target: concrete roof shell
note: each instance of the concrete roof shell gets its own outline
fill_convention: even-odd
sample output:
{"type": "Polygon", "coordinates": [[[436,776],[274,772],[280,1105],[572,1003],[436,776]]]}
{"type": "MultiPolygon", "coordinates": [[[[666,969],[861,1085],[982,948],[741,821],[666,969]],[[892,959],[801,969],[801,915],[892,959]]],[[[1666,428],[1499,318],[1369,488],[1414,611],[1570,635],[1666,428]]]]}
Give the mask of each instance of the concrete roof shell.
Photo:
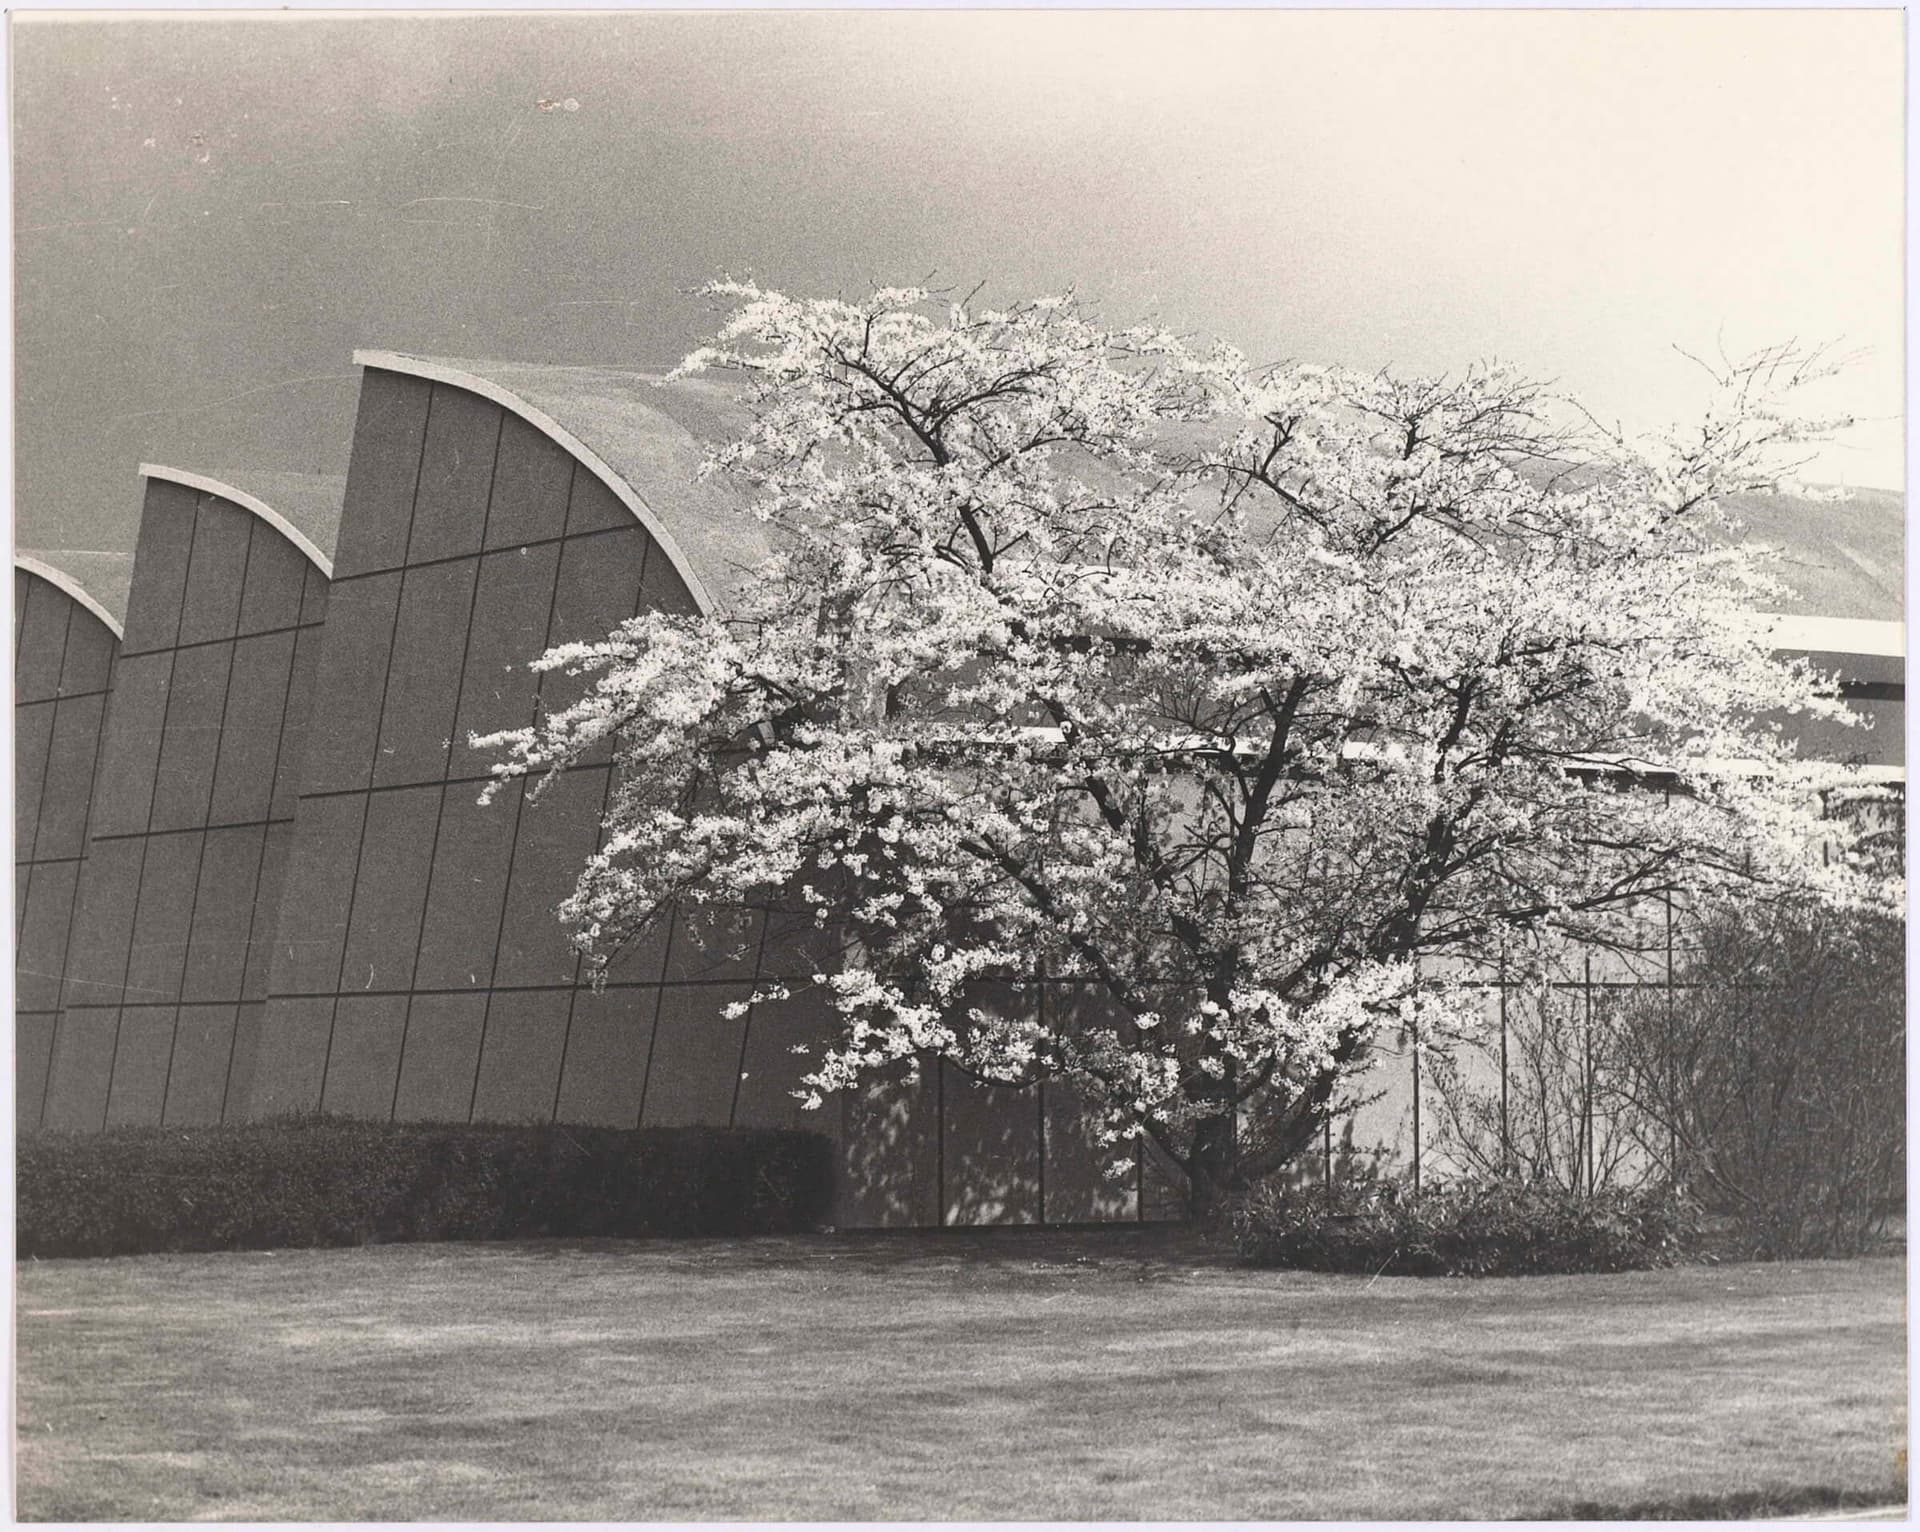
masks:
{"type": "Polygon", "coordinates": [[[131,586],[133,554],[91,550],[17,550],[15,554],[15,566],[48,581],[84,607],[107,626],[117,640],[123,638],[128,596],[131,586]]]}
{"type": "Polygon", "coordinates": [[[414,376],[468,390],[523,418],[595,474],[642,524],[671,561],[702,612],[724,612],[746,573],[771,551],[765,527],[746,511],[746,496],[730,481],[697,477],[708,452],[732,439],[748,421],[744,408],[728,386],[704,378],[665,383],[660,373],[418,356],[382,350],[356,350],[355,364],[414,376]]]}
{"type": "Polygon", "coordinates": [[[222,498],[267,522],[330,579],[332,574],[332,555],[337,539],[345,481],[338,475],[315,475],[239,469],[217,476],[144,462],[138,469],[143,478],[167,481],[222,498]]]}
{"type": "MultiPolygon", "coordinates": [[[[748,418],[744,404],[729,384],[704,377],[666,383],[659,372],[427,357],[375,349],[354,352],[356,363],[464,387],[520,415],[596,473],[665,549],[703,611],[724,611],[745,573],[771,550],[766,528],[745,512],[746,496],[732,483],[696,474],[707,452],[740,434],[748,418]]],[[[1903,655],[1904,496],[1861,489],[1832,502],[1787,495],[1742,495],[1731,502],[1745,537],[1774,549],[1791,592],[1783,612],[1764,614],[1781,647],[1879,655],[1903,655]]]]}

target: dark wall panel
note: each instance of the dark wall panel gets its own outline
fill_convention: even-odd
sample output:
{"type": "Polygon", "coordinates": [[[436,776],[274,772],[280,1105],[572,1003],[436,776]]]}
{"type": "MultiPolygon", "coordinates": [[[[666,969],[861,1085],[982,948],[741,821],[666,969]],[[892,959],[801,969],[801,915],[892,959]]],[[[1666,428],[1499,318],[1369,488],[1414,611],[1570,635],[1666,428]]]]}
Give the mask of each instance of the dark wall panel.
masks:
{"type": "Polygon", "coordinates": [[[950,1225],[1029,1223],[1038,1221],[1040,1210],[1040,1103],[1038,1090],[987,1085],[974,1081],[957,1068],[947,1065],[943,1086],[944,1222],[950,1225]]]}
{"type": "Polygon", "coordinates": [[[369,370],[363,376],[334,569],[336,582],[364,572],[398,567],[404,560],[432,389],[425,381],[369,370]]]}
{"type": "Polygon", "coordinates": [[[478,559],[463,559],[405,571],[372,781],[377,786],[418,782],[444,777],[460,689],[463,656],[478,559]]]}
{"type": "Polygon", "coordinates": [[[162,653],[122,657],[116,666],[114,686],[108,705],[90,831],[97,836],[146,832],[156,786],[156,775],[171,683],[174,654],[162,653]]]}
{"type": "Polygon", "coordinates": [[[458,388],[435,388],[429,415],[406,557],[409,565],[477,550],[481,544],[501,424],[501,411],[492,403],[458,388]]]}
{"type": "Polygon", "coordinates": [[[274,529],[262,527],[253,535],[249,550],[245,583],[239,610],[238,633],[248,635],[293,628],[302,622],[301,607],[308,570],[321,578],[309,559],[274,529]]]}
{"type": "Polygon", "coordinates": [[[732,1122],[746,1021],[725,1018],[722,1008],[750,997],[751,985],[731,985],[669,986],[662,990],[650,1074],[644,1105],[643,1126],[694,1124],[726,1125],[732,1122]]]}
{"type": "Polygon", "coordinates": [[[1099,1144],[1097,1115],[1084,1103],[1078,1091],[1065,1082],[1051,1082],[1045,1089],[1044,1221],[1062,1223],[1132,1220],[1138,1216],[1137,1178],[1132,1169],[1132,1152],[1099,1144]],[[1118,1177],[1108,1174],[1117,1160],[1129,1167],[1118,1177]]]}
{"type": "Polygon", "coordinates": [[[199,493],[165,480],[147,480],[133,566],[137,576],[130,591],[121,652],[131,654],[171,647],[177,642],[199,493]]]}
{"type": "Polygon", "coordinates": [[[233,653],[231,644],[216,644],[177,651],[174,662],[172,692],[167,708],[149,829],[171,830],[206,824],[225,707],[228,677],[233,653]]]}
{"type": "Polygon", "coordinates": [[[105,1122],[107,1127],[159,1123],[163,1109],[176,1012],[170,1007],[129,1006],[121,1012],[112,1067],[105,1122]]]}
{"type": "Polygon", "coordinates": [[[302,624],[310,625],[324,622],[326,616],[330,586],[329,578],[309,563],[305,571],[300,620],[302,624]]]}
{"type": "Polygon", "coordinates": [[[615,528],[633,527],[638,524],[632,513],[594,472],[583,465],[574,473],[568,513],[567,530],[569,536],[615,528]]]}
{"type": "Polygon", "coordinates": [[[556,543],[487,555],[481,563],[454,737],[451,768],[455,775],[484,775],[499,757],[497,752],[473,750],[467,743],[468,736],[524,726],[533,721],[537,678],[529,663],[545,651],[548,619],[555,600],[554,584],[561,546],[556,543]]]}
{"type": "Polygon", "coordinates": [[[105,1124],[109,1080],[113,1065],[119,1014],[115,1009],[68,1010],[62,1015],[53,1047],[43,1125],[51,1129],[74,1131],[96,1131],[105,1124]]]}
{"type": "Polygon", "coordinates": [[[295,814],[305,763],[305,742],[315,701],[317,676],[325,629],[310,625],[301,629],[295,636],[288,705],[283,718],[281,741],[273,782],[270,814],[275,818],[291,819],[295,814]]]}
{"type": "Polygon", "coordinates": [[[329,595],[325,643],[321,650],[313,693],[312,716],[326,719],[326,727],[315,731],[304,747],[303,792],[314,793],[364,788],[370,779],[379,726],[379,715],[400,593],[401,575],[396,572],[336,583],[329,595]]]}
{"type": "Polygon", "coordinates": [[[42,812],[42,797],[58,704],[51,700],[16,706],[14,736],[16,795],[15,812],[16,818],[15,853],[17,862],[31,860],[42,812]]]}
{"type": "Polygon", "coordinates": [[[220,1122],[234,1037],[237,1005],[185,1005],[180,1009],[173,1039],[172,1056],[162,1120],[168,1125],[195,1126],[220,1122]]]}
{"type": "Polygon", "coordinates": [[[248,1002],[238,1006],[222,1100],[222,1120],[240,1120],[249,1115],[249,1094],[258,1071],[266,1009],[266,1002],[248,1002]]]}
{"type": "Polygon", "coordinates": [[[507,414],[502,425],[485,544],[488,548],[503,548],[558,537],[565,531],[568,498],[575,471],[573,458],[553,440],[516,415],[507,414]]]}
{"type": "Polygon", "coordinates": [[[845,1095],[842,1104],[844,1126],[836,1220],[846,1227],[933,1226],[941,1216],[937,1066],[929,1064],[916,1082],[908,1079],[905,1065],[897,1067],[892,1078],[878,1079],[845,1095]]]}
{"type": "Polygon", "coordinates": [[[31,852],[38,860],[82,856],[85,845],[90,791],[104,714],[104,696],[90,695],[62,699],[55,706],[55,720],[47,763],[47,786],[40,799],[40,814],[31,852]]]}
{"type": "Polygon", "coordinates": [[[414,983],[425,989],[485,988],[491,984],[497,948],[520,789],[518,783],[487,806],[478,804],[479,785],[455,783],[446,789],[435,847],[432,879],[414,983]]]}
{"type": "Polygon", "coordinates": [[[611,960],[606,970],[607,982],[655,984],[661,983],[665,972],[670,922],[661,919],[650,929],[624,946],[611,960]]]}
{"type": "MultiPolygon", "coordinates": [[[[596,995],[590,990],[573,990],[570,1025],[563,1002],[567,992],[549,991],[496,995],[496,1010],[506,1005],[503,1045],[514,1052],[536,1054],[545,1046],[539,1029],[549,1028],[564,1041],[565,1054],[555,1113],[558,1120],[629,1127],[638,1125],[652,1048],[659,993],[658,989],[611,989],[596,995]]],[[[488,1099],[510,1107],[524,1098],[500,1077],[500,1085],[488,1088],[488,1099]]],[[[483,1079],[495,1069],[493,1031],[490,1026],[488,1056],[483,1066],[483,1079]]]]}
{"type": "Polygon", "coordinates": [[[666,959],[665,974],[667,983],[722,981],[753,981],[760,967],[764,916],[759,910],[723,910],[708,906],[699,906],[676,915],[666,959]]]}
{"type": "Polygon", "coordinates": [[[23,632],[17,645],[15,673],[15,702],[43,701],[55,697],[59,691],[72,601],[50,583],[35,578],[30,588],[23,632]]]}
{"type": "MultiPolygon", "coordinates": [[[[628,517],[625,525],[592,537],[570,538],[562,546],[558,585],[549,640],[550,644],[599,640],[637,610],[650,544],[647,533],[628,517]]],[[[550,712],[557,705],[549,701],[550,712]]]]}
{"type": "Polygon", "coordinates": [[[573,891],[580,871],[597,842],[600,811],[606,785],[606,771],[590,769],[566,772],[549,784],[539,797],[521,809],[495,978],[496,986],[572,983],[579,961],[553,911],[573,891]]]}
{"type": "Polygon", "coordinates": [[[186,1002],[242,999],[249,937],[255,906],[265,827],[256,825],[208,831],[200,865],[182,996],[186,1002]]]}
{"type": "Polygon", "coordinates": [[[348,912],[353,893],[367,799],[360,796],[303,800],[301,804],[285,886],[291,892],[283,896],[269,979],[271,994],[332,994],[340,984],[348,912]]]}
{"type": "Polygon", "coordinates": [[[184,645],[233,638],[237,630],[252,531],[258,519],[239,507],[212,496],[203,496],[199,503],[179,628],[179,642],[184,645]]]}
{"type": "Polygon", "coordinates": [[[405,996],[345,997],[338,1001],[333,1023],[332,1044],[322,1097],[323,1110],[351,1116],[388,1120],[392,1111],[407,1004],[405,996]]]}
{"type": "MultiPolygon", "coordinates": [[[[626,526],[591,537],[571,538],[563,544],[549,645],[600,641],[638,610],[650,539],[628,516],[626,526]]],[[[540,679],[541,710],[549,714],[560,712],[591,691],[595,678],[550,671],[540,679]]],[[[588,762],[611,759],[610,742],[603,742],[581,757],[588,762]]]]}
{"type": "Polygon", "coordinates": [[[266,826],[250,927],[242,992],[249,1000],[262,999],[269,993],[270,975],[280,917],[287,864],[293,847],[294,827],[291,821],[280,821],[266,826]]]}
{"type": "Polygon", "coordinates": [[[241,639],[234,647],[223,722],[220,735],[209,813],[211,823],[232,824],[268,818],[289,693],[296,635],[290,631],[241,639]]]}
{"type": "Polygon", "coordinates": [[[59,1006],[78,867],[77,862],[44,862],[31,867],[16,959],[16,1010],[55,1010],[59,1006]]]}
{"type": "Polygon", "coordinates": [[[693,615],[698,609],[690,591],[668,558],[662,554],[648,559],[639,610],[685,615],[693,615]]]}
{"type": "Polygon", "coordinates": [[[227,1096],[227,1117],[261,1118],[313,1110],[320,1105],[323,1080],[329,1054],[334,1003],[331,998],[274,1000],[258,1015],[257,1036],[243,1023],[236,1040],[233,1073],[227,1096]]]}
{"type": "Polygon", "coordinates": [[[599,1092],[594,1102],[606,1113],[603,1117],[577,1116],[572,1120],[605,1120],[631,1126],[637,1115],[645,1042],[651,1033],[652,997],[647,997],[645,1018],[625,1017],[625,1025],[606,1019],[604,998],[571,990],[500,991],[491,996],[485,1019],[485,1043],[472,1103],[472,1120],[484,1122],[548,1121],[554,1112],[563,1052],[568,1042],[570,1009],[581,1029],[590,1089],[599,1092]]]}
{"type": "Polygon", "coordinates": [[[15,777],[15,1095],[17,1128],[28,1131],[40,1126],[63,996],[93,789],[116,639],[105,623],[52,582],[16,568],[15,777]]]}
{"type": "Polygon", "coordinates": [[[17,1130],[32,1131],[40,1127],[56,1019],[53,1014],[22,1014],[16,1013],[15,1111],[17,1130]]]}
{"type": "Polygon", "coordinates": [[[202,832],[149,837],[141,876],[139,902],[134,923],[132,949],[127,971],[126,1003],[130,1005],[178,1001],[184,968],[188,931],[195,904],[203,836],[202,832]]]}
{"type": "Polygon", "coordinates": [[[403,1120],[467,1121],[473,1103],[475,1075],[488,1001],[484,994],[431,995],[414,995],[407,1021],[394,1116],[403,1120]]]}
{"type": "Polygon", "coordinates": [[[1904,700],[1885,699],[1851,699],[1848,706],[1863,722],[1859,724],[1841,724],[1822,719],[1798,717],[1783,720],[1787,736],[1795,741],[1803,758],[1886,766],[1904,766],[1904,700]]]}
{"type": "Polygon", "coordinates": [[[119,1004],[123,994],[146,844],[143,838],[92,841],[79,893],[67,966],[65,999],[67,1004],[119,1004]]]}
{"type": "Polygon", "coordinates": [[[112,663],[119,644],[110,629],[90,612],[80,609],[71,615],[63,656],[60,689],[63,696],[69,697],[106,690],[110,684],[112,663]]]}
{"type": "Polygon", "coordinates": [[[341,983],[344,990],[401,990],[410,989],[424,908],[441,787],[431,786],[374,794],[368,800],[366,824],[341,983]]]}
{"type": "Polygon", "coordinates": [[[743,1067],[735,1113],[736,1125],[825,1131],[829,1123],[827,1109],[805,1110],[794,1092],[802,1089],[801,1077],[819,1067],[821,1046],[834,1034],[836,1018],[824,996],[806,993],[793,999],[756,1005],[749,1017],[743,1067]],[[804,1055],[794,1053],[796,1046],[811,1050],[804,1055]]]}

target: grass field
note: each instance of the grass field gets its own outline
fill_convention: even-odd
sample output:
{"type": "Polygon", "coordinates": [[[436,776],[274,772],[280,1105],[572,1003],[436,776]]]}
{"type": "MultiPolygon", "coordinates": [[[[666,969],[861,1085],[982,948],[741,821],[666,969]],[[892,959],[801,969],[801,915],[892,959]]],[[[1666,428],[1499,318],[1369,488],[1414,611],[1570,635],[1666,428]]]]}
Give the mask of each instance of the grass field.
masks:
{"type": "Polygon", "coordinates": [[[1471,1281],[1345,1278],[1239,1270],[1184,1235],[1112,1234],[849,1236],[743,1242],[398,1247],[23,1264],[18,1283],[18,1504],[29,1519],[1320,1519],[1756,1513],[1905,1498],[1904,1264],[1898,1260],[1693,1268],[1622,1276],[1471,1281]]]}

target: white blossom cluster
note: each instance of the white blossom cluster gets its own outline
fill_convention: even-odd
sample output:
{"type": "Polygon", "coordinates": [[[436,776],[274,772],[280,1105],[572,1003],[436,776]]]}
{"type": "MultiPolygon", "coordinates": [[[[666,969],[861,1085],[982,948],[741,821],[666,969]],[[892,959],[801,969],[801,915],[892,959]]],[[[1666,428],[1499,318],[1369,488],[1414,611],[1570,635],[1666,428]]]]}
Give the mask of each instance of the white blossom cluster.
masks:
{"type": "Polygon", "coordinates": [[[819,941],[816,981],[842,1022],[807,1081],[813,1100],[891,1065],[939,1056],[987,1081],[1069,1080],[1099,1109],[1117,1154],[1146,1133],[1203,1180],[1228,1173],[1215,1123],[1257,1120],[1273,1161],[1306,1144],[1379,1030],[1468,1026],[1471,998],[1437,974],[1492,949],[1563,942],[1631,943],[1649,904],[1760,897],[1810,885],[1838,901],[1896,897],[1835,844],[1818,804],[1846,773],[1798,759],[1786,729],[1795,715],[1849,716],[1809,667],[1774,656],[1748,614],[1775,588],[1723,508],[1726,496],[1775,481],[1782,452],[1807,436],[1776,397],[1800,360],[1780,351],[1733,369],[1704,429],[1640,444],[1561,420],[1556,400],[1503,368],[1427,380],[1296,365],[1262,369],[1155,329],[1104,330],[1067,297],[979,311],[914,288],[881,290],[862,302],[805,300],[725,282],[732,317],[681,369],[738,375],[753,421],[706,469],[744,478],[776,549],[726,615],[645,615],[537,662],[594,679],[583,700],[528,730],[494,736],[500,780],[559,769],[611,733],[618,767],[606,838],[561,914],[600,961],[670,912],[777,906],[807,918],[819,941]]]}

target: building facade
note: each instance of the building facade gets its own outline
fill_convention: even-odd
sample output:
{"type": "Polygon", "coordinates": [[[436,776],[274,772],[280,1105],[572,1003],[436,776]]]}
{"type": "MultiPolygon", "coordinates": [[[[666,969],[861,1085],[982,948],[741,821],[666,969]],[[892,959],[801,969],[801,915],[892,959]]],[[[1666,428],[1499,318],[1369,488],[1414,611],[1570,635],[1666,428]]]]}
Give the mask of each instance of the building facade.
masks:
{"type": "MultiPolygon", "coordinates": [[[[740,576],[766,552],[761,529],[723,484],[694,476],[703,456],[741,424],[725,389],[638,374],[363,353],[360,402],[345,481],[145,468],[145,505],[118,661],[48,661],[58,597],[16,580],[18,700],[18,738],[32,744],[72,705],[69,735],[93,715],[99,766],[78,811],[20,783],[21,918],[48,921],[69,876],[73,934],[19,936],[21,985],[19,1093],[45,1100],[22,1124],[91,1131],[121,1123],[202,1123],[317,1110],[379,1119],[790,1126],[827,1131],[840,1145],[842,1226],[1094,1221],[1175,1216],[1184,1204],[1176,1176],[1148,1157],[1114,1177],[1068,1089],[985,1087],[944,1065],[805,1113],[791,1092],[804,1067],[792,1050],[826,1035],[825,1008],[787,1005],[725,1016],[763,980],[806,977],[820,967],[805,920],[765,909],[715,931],[678,920],[593,986],[552,912],[597,844],[616,769],[603,752],[535,790],[516,782],[483,807],[490,759],[468,737],[523,725],[571,700],[579,681],[526,664],[554,643],[598,637],[638,611],[723,611],[740,576]]],[[[1850,589],[1847,637],[1807,616],[1782,644],[1832,657],[1897,738],[1902,682],[1891,618],[1850,589]]],[[[1324,1156],[1383,1151],[1418,1162],[1430,1136],[1416,1054],[1387,1046],[1362,1108],[1324,1156]]],[[[1663,975],[1584,966],[1563,986],[1567,1004],[1591,1003],[1595,985],[1660,982],[1663,975]]],[[[988,1001],[1016,1008],[1074,1004],[1059,988],[1006,985],[988,1001]]],[[[1508,997],[1494,972],[1486,990],[1490,1024],[1505,1030],[1508,997]]]]}

